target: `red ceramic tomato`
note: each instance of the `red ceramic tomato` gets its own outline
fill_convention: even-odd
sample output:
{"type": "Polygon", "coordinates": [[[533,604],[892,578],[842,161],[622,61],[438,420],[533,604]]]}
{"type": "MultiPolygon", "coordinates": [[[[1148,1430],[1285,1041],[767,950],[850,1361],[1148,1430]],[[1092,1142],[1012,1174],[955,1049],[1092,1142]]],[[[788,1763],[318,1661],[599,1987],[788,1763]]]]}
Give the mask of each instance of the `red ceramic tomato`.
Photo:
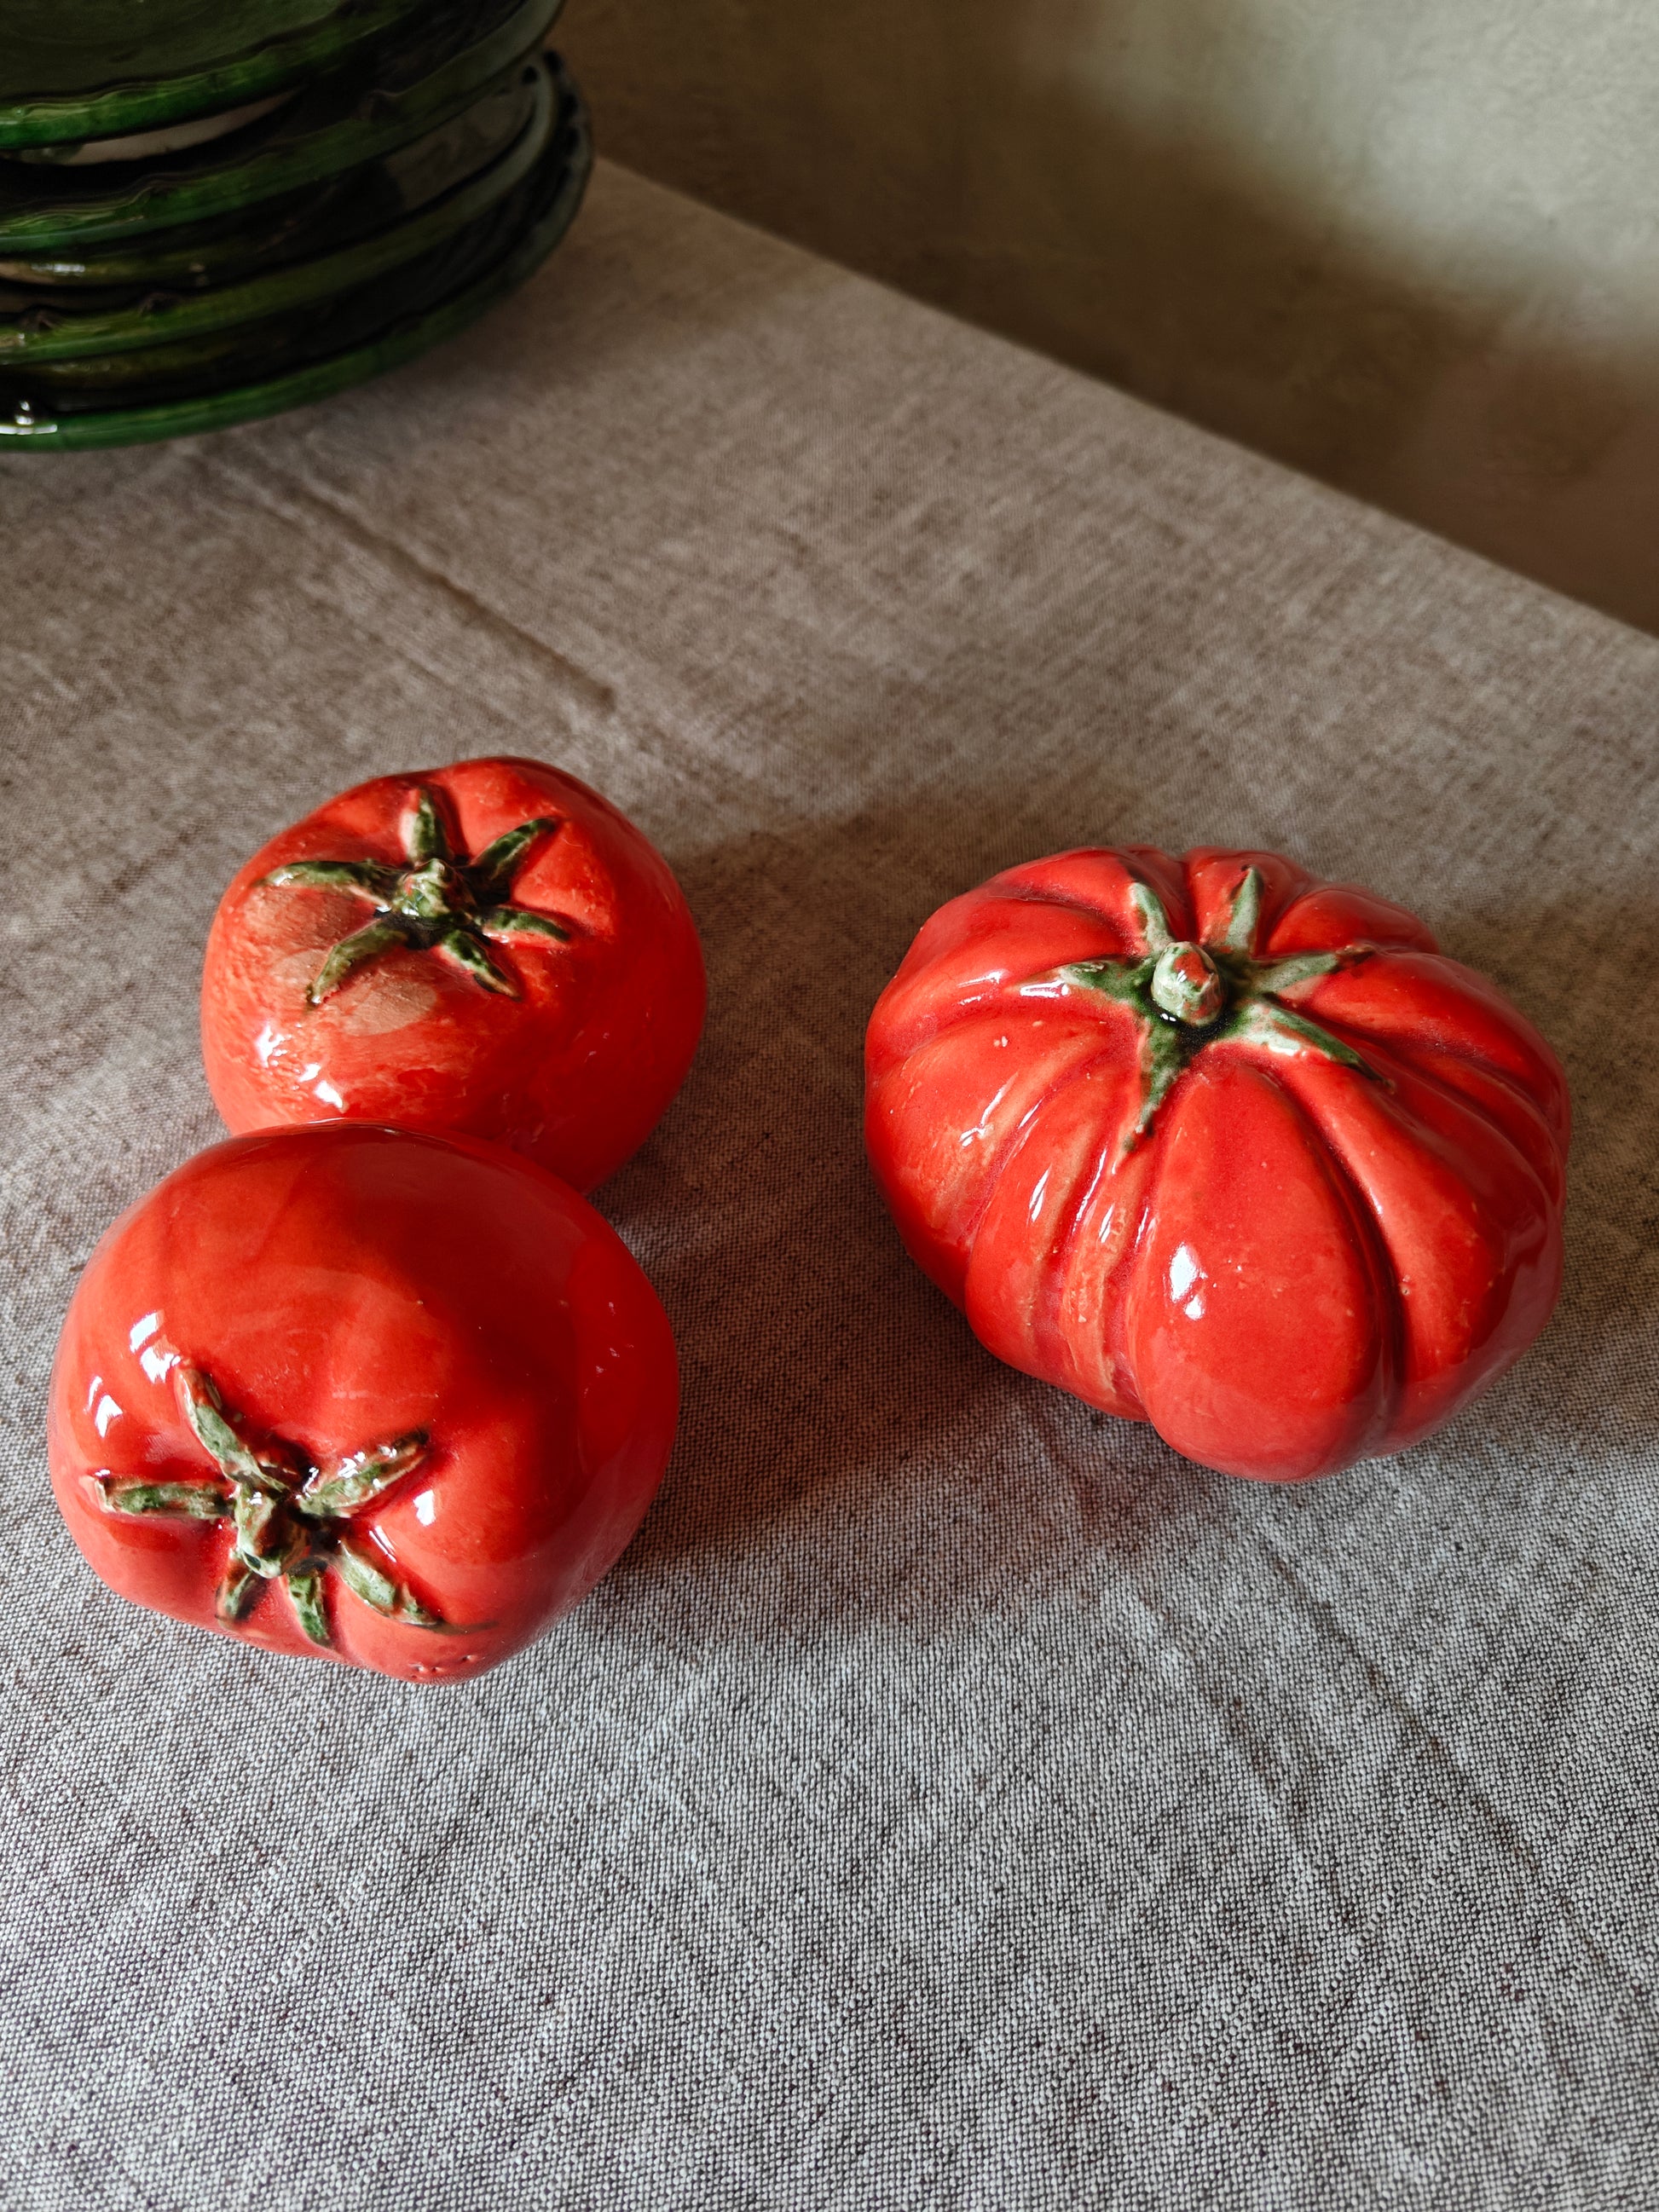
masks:
{"type": "Polygon", "coordinates": [[[48,1443],[55,1494],[75,1541],[108,1585],[137,1602],[276,1650],[333,1657],[406,1680],[453,1680],[478,1674],[531,1641],[605,1573],[634,1534],[660,1480],[675,1429],[678,1384],[670,1326],[644,1274],[610,1227],[568,1188],[501,1148],[349,1122],[265,1133],[225,1142],[192,1158],[115,1223],[91,1257],[66,1316],[51,1389],[48,1443]]]}
{"type": "Polygon", "coordinates": [[[1444,956],[1413,915],[1361,890],[1321,883],[1276,854],[1200,848],[1177,860],[1147,848],[1071,852],[1002,873],[932,917],[875,1009],[867,1038],[867,1141],[873,1168],[908,1249],[997,1355],[1114,1414],[1150,1421],[1177,1450],[1224,1472],[1297,1480],[1419,1440],[1486,1386],[1536,1336],[1558,1295],[1569,1103],[1560,1066],[1538,1032],[1482,978],[1444,956]]]}
{"type": "Polygon", "coordinates": [[[697,934],[679,888],[662,857],[620,812],[576,779],[533,760],[489,759],[378,779],[342,793],[270,842],[235,877],[210,927],[203,983],[202,1033],[208,1084],[233,1131],[339,1116],[479,1136],[507,1143],[584,1190],[606,1177],[644,1141],[683,1082],[702,1028],[706,986],[697,934]]]}

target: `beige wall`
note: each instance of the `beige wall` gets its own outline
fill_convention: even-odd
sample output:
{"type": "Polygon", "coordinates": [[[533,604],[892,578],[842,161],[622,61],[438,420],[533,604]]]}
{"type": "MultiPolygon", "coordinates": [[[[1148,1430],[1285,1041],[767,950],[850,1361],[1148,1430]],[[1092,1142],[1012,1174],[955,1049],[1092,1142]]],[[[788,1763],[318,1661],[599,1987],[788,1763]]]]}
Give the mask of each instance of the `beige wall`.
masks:
{"type": "Polygon", "coordinates": [[[1656,629],[1659,628],[1659,5],[1650,0],[572,0],[558,35],[593,98],[602,149],[665,180],[1058,355],[1656,629]]]}

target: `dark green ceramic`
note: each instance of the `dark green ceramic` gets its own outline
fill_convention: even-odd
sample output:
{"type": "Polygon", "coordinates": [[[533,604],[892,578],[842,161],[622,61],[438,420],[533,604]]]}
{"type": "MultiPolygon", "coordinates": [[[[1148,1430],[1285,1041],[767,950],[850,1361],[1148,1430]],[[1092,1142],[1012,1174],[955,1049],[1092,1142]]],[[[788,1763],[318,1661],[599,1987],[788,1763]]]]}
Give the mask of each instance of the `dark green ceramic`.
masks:
{"type": "MultiPolygon", "coordinates": [[[[338,289],[322,300],[283,305],[253,319],[123,352],[99,351],[67,359],[21,362],[0,367],[0,404],[14,394],[61,412],[177,396],[297,363],[366,341],[390,322],[435,305],[477,270],[492,263],[522,222],[526,199],[536,189],[533,177],[428,245],[426,251],[348,289],[338,289]]],[[[562,140],[543,155],[556,167],[565,151],[562,140]]]]}
{"type": "Polygon", "coordinates": [[[0,149],[39,148],[144,131],[173,121],[227,111],[276,92],[337,64],[429,5],[429,0],[0,0],[0,149]]]}
{"type": "Polygon", "coordinates": [[[559,0],[445,0],[390,46],[307,86],[278,112],[225,139],[191,151],[113,168],[48,171],[0,161],[0,255],[9,275],[34,283],[125,281],[99,275],[86,249],[116,240],[140,240],[148,247],[162,229],[207,222],[307,191],[326,193],[345,171],[391,154],[465,109],[483,88],[541,40],[558,12],[559,0]]]}
{"type": "Polygon", "coordinates": [[[354,298],[301,334],[289,333],[274,347],[255,333],[239,362],[227,352],[215,362],[196,362],[174,390],[131,395],[131,404],[117,409],[99,406],[95,394],[53,395],[60,413],[49,419],[44,404],[7,391],[15,412],[0,416],[0,449],[33,450],[95,447],[154,441],[217,428],[319,399],[411,358],[465,327],[532,270],[557,245],[577,210],[591,167],[592,144],[585,109],[568,79],[562,85],[565,117],[548,156],[507,201],[420,266],[354,298]],[[239,377],[254,360],[279,373],[243,383],[239,377]],[[67,411],[64,399],[87,411],[67,411]]]}
{"type": "Polygon", "coordinates": [[[461,113],[395,152],[322,185],[240,213],[91,250],[71,264],[75,282],[63,283],[61,265],[52,261],[0,261],[0,314],[21,313],[32,305],[40,319],[63,318],[83,309],[131,306],[153,295],[189,294],[319,257],[380,233],[479,170],[507,149],[527,120],[533,96],[522,57],[497,75],[461,113]]]}
{"type": "Polygon", "coordinates": [[[495,120],[494,157],[459,180],[413,177],[428,186],[414,212],[352,245],[181,300],[152,293],[140,299],[101,294],[45,295],[0,286],[0,374],[98,358],[95,373],[101,381],[119,381],[125,370],[114,358],[164,346],[174,353],[180,343],[245,325],[307,315],[317,304],[374,281],[432,251],[514,190],[546,150],[557,109],[548,65],[538,58],[518,66],[514,82],[489,103],[506,112],[495,120]]]}

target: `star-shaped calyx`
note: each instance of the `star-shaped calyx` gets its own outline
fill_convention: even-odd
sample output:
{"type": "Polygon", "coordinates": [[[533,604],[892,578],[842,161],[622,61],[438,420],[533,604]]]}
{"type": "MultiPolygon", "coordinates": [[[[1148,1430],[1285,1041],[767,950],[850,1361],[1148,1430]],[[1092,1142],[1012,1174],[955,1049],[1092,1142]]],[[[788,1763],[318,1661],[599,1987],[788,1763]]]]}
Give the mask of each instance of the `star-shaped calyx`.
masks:
{"type": "Polygon", "coordinates": [[[1383,1079],[1359,1052],[1282,1000],[1284,992],[1366,956],[1372,948],[1361,943],[1337,951],[1297,954],[1273,963],[1257,959],[1263,887],[1260,872],[1251,867],[1237,887],[1220,939],[1202,944],[1175,939],[1162,902],[1149,885],[1137,882],[1130,892],[1147,951],[1139,958],[1097,960],[1070,965],[1058,971],[1058,979],[1068,985],[1101,992],[1133,1008],[1143,1024],[1142,1105],[1123,1142],[1126,1152],[1149,1131],[1167,1094],[1192,1060],[1207,1044],[1230,1039],[1258,1042],[1280,1052],[1316,1052],[1379,1081],[1383,1079]]]}
{"type": "Polygon", "coordinates": [[[433,791],[417,786],[402,827],[407,865],[399,867],[371,860],[310,860],[282,865],[262,879],[267,884],[351,892],[373,902],[376,917],[333,945],[306,993],[310,1005],[318,1006],[367,962],[397,948],[436,952],[449,958],[483,988],[514,999],[522,995],[518,979],[491,954],[490,941],[533,936],[568,943],[572,932],[551,917],[507,902],[514,878],[531,844],[560,827],[556,817],[536,817],[501,835],[471,860],[457,857],[433,791]]]}
{"type": "Polygon", "coordinates": [[[429,1453],[429,1437],[419,1431],[320,1465],[286,1443],[250,1443],[210,1379],[193,1364],[179,1360],[173,1367],[173,1385],[193,1435],[216,1467],[216,1477],[155,1481],[101,1474],[92,1477],[105,1510],[120,1514],[157,1514],[231,1522],[235,1534],[230,1560],[215,1597],[220,1621],[232,1626],[246,1616],[267,1583],[281,1578],[305,1635],[321,1646],[331,1644],[324,1599],[324,1577],[332,1569],[362,1602],[387,1618],[435,1631],[449,1626],[390,1575],[380,1548],[349,1534],[352,1519],[421,1464],[429,1453]]]}

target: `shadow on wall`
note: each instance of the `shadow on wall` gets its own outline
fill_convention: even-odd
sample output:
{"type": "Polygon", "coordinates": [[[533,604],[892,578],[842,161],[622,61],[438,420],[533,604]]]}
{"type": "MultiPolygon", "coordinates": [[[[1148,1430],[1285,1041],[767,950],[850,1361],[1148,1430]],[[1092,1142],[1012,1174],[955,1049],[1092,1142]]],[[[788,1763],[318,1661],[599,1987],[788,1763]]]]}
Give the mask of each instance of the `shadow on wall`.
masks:
{"type": "Polygon", "coordinates": [[[825,12],[774,0],[585,0],[564,38],[595,101],[604,150],[655,177],[1087,369],[1646,628],[1659,629],[1659,322],[1645,302],[1659,294],[1659,235],[1644,205],[1620,205],[1623,145],[1616,38],[1588,52],[1576,6],[1549,0],[1517,31],[1497,0],[1413,0],[1380,28],[1353,0],[1310,18],[1247,0],[922,0],[901,11],[860,0],[825,12]],[[1435,43],[1461,17],[1462,43],[1435,43]]]}

